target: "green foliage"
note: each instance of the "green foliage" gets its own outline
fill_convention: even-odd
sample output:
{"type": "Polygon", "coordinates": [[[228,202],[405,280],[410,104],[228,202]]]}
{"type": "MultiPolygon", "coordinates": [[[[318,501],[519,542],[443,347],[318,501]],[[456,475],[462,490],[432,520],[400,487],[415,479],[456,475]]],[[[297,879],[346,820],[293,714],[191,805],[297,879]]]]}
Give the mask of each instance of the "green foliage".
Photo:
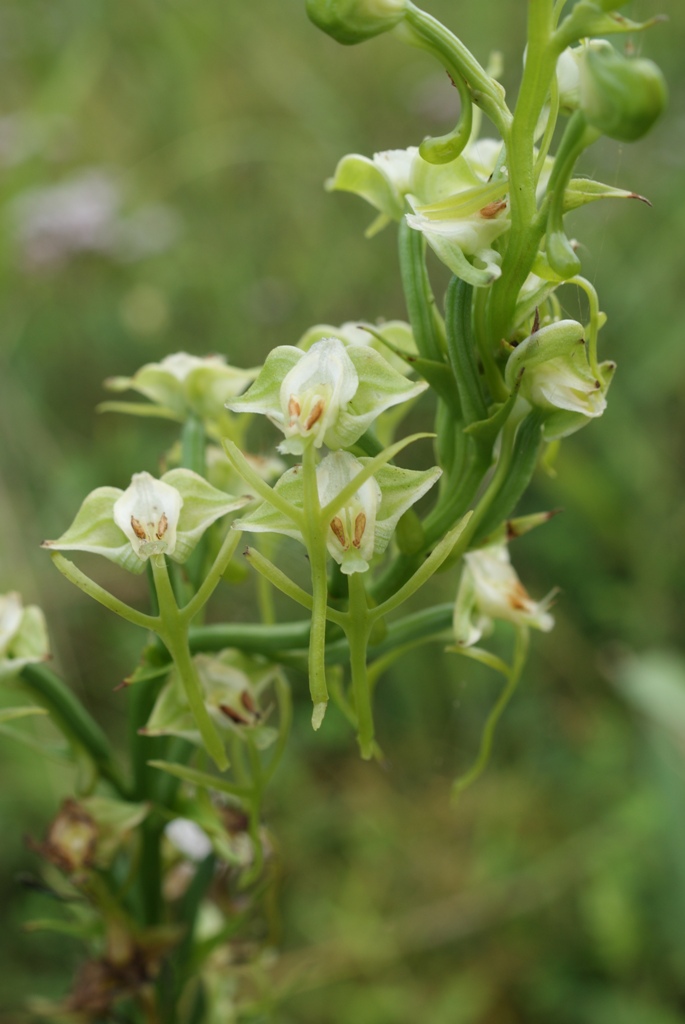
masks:
{"type": "MultiPolygon", "coordinates": [[[[562,580],[556,632],[542,641],[515,706],[502,724],[492,774],[452,812],[446,800],[455,754],[466,769],[499,683],[432,647],[430,658],[408,650],[376,694],[388,726],[383,742],[388,774],[353,761],[339,711],[331,710],[313,747],[302,680],[296,719],[297,743],[311,761],[288,761],[267,809],[285,856],[282,937],[295,960],[302,945],[320,948],[317,966],[271,1019],[300,1024],[398,1024],[424,1018],[443,1024],[483,1024],[487,1021],[662,1024],[679,1019],[685,985],[681,925],[685,904],[681,739],[669,686],[683,690],[679,659],[640,659],[640,679],[621,662],[622,651],[672,650],[682,644],[682,409],[683,357],[679,249],[685,218],[678,162],[678,124],[672,116],[627,160],[615,146],[601,146],[581,166],[619,187],[648,195],[655,206],[594,204],[572,216],[589,250],[587,276],[597,284],[611,318],[602,340],[620,359],[620,378],[603,421],[566,443],[551,478],[539,473],[525,510],[564,505],[565,515],[521,544],[517,563],[537,593],[562,580]]],[[[426,60],[376,39],[373,57],[316,40],[297,3],[264,0],[258,19],[244,4],[113,4],[72,0],[53,9],[14,0],[0,17],[14,48],[0,69],[11,143],[3,154],[3,234],[0,281],[4,297],[0,469],[0,559],[9,584],[49,610],[56,661],[121,746],[126,695],[110,692],[137,657],[140,637],[131,640],[44,565],[37,546],[96,486],[127,486],[133,467],[159,474],[156,454],[174,438],[173,424],[128,422],[92,412],[102,380],[180,351],[225,353],[232,365],[253,366],[275,345],[294,343],[310,322],[347,319],[353,295],[360,317],[404,316],[389,232],[362,246],[365,211],[348,197],[325,197],[321,185],[343,150],[371,152],[441,128],[455,93],[426,60]],[[173,246],[133,260],[132,249],[70,251],[53,258],[47,241],[28,249],[18,227],[21,196],[95,165],[110,167],[124,191],[122,219],[151,204],[171,207],[181,233],[173,246]]],[[[30,860],[20,836],[40,834],[71,777],[3,736],[0,761],[14,788],[2,788],[0,815],[12,824],[2,849],[4,1013],[11,1021],[26,991],[59,996],[77,957],[65,938],[21,934],[20,917],[53,918],[52,901],[35,891],[25,903],[14,881],[30,860]]],[[[461,32],[483,58],[488,45],[506,50],[505,83],[518,79],[519,2],[491,4],[460,4],[461,32]]],[[[684,16],[674,9],[671,28],[637,43],[665,66],[678,110],[684,88],[677,38],[684,16]]],[[[253,592],[246,587],[221,600],[227,618],[252,618],[253,592]]],[[[134,604],[143,591],[104,565],[98,578],[134,604]]],[[[16,726],[45,749],[55,740],[42,720],[16,726]]],[[[583,301],[572,288],[560,293],[566,315],[584,320],[583,301]]],[[[301,548],[285,556],[294,576],[303,575],[301,548]]],[[[455,4],[434,0],[430,12],[449,20],[455,4]]],[[[453,587],[438,578],[444,602],[453,601],[453,587]]],[[[256,432],[256,446],[266,450],[273,436],[256,432]]],[[[636,19],[656,10],[634,3],[636,19]]]]}

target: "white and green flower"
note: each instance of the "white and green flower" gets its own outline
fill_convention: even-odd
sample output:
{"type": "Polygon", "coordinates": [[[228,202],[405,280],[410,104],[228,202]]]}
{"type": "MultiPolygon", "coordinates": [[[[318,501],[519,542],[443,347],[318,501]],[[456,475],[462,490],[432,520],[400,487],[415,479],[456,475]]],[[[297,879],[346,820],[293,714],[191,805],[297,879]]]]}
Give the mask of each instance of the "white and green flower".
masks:
{"type": "Polygon", "coordinates": [[[43,546],[56,551],[70,550],[90,552],[103,555],[131,572],[141,573],[151,555],[167,555],[177,562],[185,562],[209,526],[221,517],[241,507],[250,499],[246,496],[237,498],[218,490],[197,474],[187,469],[179,468],[165,473],[159,481],[146,472],[134,474],[130,485],[125,491],[112,487],[100,487],[87,496],[69,529],[56,541],[45,541],[43,546]]]}
{"type": "Polygon", "coordinates": [[[548,413],[543,429],[545,439],[550,440],[565,437],[579,429],[591,419],[601,416],[607,406],[606,395],[615,370],[615,363],[608,361],[599,364],[597,374],[592,370],[585,341],[585,328],[576,321],[562,320],[541,328],[519,344],[509,358],[505,371],[506,384],[511,388],[518,384],[519,394],[533,406],[548,413]]]}
{"type": "Polygon", "coordinates": [[[402,321],[388,321],[375,325],[361,321],[344,323],[339,326],[324,324],[315,325],[307,330],[296,343],[298,348],[307,351],[317,342],[329,338],[337,338],[347,347],[357,346],[373,348],[396,370],[406,376],[410,369],[408,360],[419,355],[410,325],[402,321]],[[396,352],[403,353],[404,358],[396,352]]]}
{"type": "Polygon", "coordinates": [[[494,620],[505,620],[519,626],[528,626],[547,632],[553,628],[554,620],[548,609],[556,591],[551,592],[541,601],[535,602],[527,592],[511,564],[507,544],[496,544],[467,553],[464,557],[464,566],[454,609],[453,625],[456,642],[461,646],[470,647],[493,628],[494,620]]]}
{"type": "Polygon", "coordinates": [[[13,677],[28,664],[44,661],[49,655],[49,645],[46,622],[43,613],[39,607],[32,605],[24,607],[19,593],[11,592],[0,596],[0,682],[13,677]]]}
{"type": "MultiPolygon", "coordinates": [[[[317,486],[321,508],[332,505],[333,510],[326,526],[326,547],[329,554],[341,567],[344,574],[366,571],[372,558],[386,550],[401,516],[429,490],[441,475],[441,470],[436,467],[420,472],[387,465],[382,467],[337,508],[334,503],[337,496],[348,486],[371,460],[365,458],[359,459],[344,451],[338,451],[325,457],[317,468],[317,486]]],[[[234,527],[251,532],[276,532],[303,541],[302,534],[282,512],[265,502],[254,511],[236,523],[234,527]]],[[[285,473],[275,486],[275,491],[296,508],[302,509],[304,497],[301,465],[285,473]]]]}
{"type": "Polygon", "coordinates": [[[428,386],[425,382],[411,382],[390,366],[385,359],[368,346],[347,346],[335,336],[314,343],[307,352],[293,346],[279,346],[271,352],[257,378],[246,394],[227,404],[231,410],[264,414],[285,434],[285,440],[278,448],[283,453],[301,454],[309,443],[319,449],[323,444],[334,450],[354,444],[382,411],[418,395],[428,386]]]}
{"type": "MultiPolygon", "coordinates": [[[[260,697],[277,676],[279,668],[251,658],[231,648],[216,655],[197,655],[194,660],[201,686],[205,706],[212,720],[220,729],[244,734],[246,729],[260,749],[266,748],[276,739],[277,731],[264,724],[265,713],[260,706],[260,697]]],[[[148,736],[175,735],[201,745],[202,739],[188,704],[184,689],[174,669],[158,697],[144,731],[148,736]]]]}
{"type": "Polygon", "coordinates": [[[500,256],[492,247],[493,242],[510,228],[506,195],[508,187],[506,176],[491,180],[501,154],[501,143],[488,139],[469,142],[459,158],[445,164],[432,164],[422,158],[417,148],[375,154],[372,159],[355,154],[344,157],[339,163],[333,177],[326,185],[330,189],[349,191],[361,196],[378,210],[379,215],[366,232],[371,236],[392,220],[400,221],[405,215],[410,227],[421,232],[441,260],[458,276],[477,286],[488,284],[500,275],[500,256]]]}
{"type": "Polygon", "coordinates": [[[105,381],[105,386],[113,392],[135,391],[147,398],[152,405],[142,405],[134,403],[102,403],[102,411],[110,410],[140,415],[156,415],[182,421],[192,414],[206,420],[214,420],[223,414],[226,402],[241,393],[257,374],[257,370],[245,370],[229,366],[222,355],[199,357],[182,351],[165,357],[161,362],[146,364],[131,377],[113,377],[105,381]]]}

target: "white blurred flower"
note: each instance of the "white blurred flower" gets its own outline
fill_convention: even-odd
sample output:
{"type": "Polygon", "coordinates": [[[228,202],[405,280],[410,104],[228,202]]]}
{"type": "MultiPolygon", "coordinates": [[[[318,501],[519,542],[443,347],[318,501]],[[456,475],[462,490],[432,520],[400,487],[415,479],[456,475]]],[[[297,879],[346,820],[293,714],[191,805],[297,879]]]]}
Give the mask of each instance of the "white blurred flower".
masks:
{"type": "Polygon", "coordinates": [[[177,850],[189,859],[196,863],[203,861],[212,851],[212,843],[206,832],[193,820],[185,818],[176,818],[167,824],[164,830],[166,837],[177,850]]]}
{"type": "Polygon", "coordinates": [[[123,212],[124,193],[112,173],[96,168],[79,172],[59,184],[29,189],[16,197],[10,205],[9,213],[15,239],[25,266],[29,269],[54,266],[64,263],[77,253],[87,252],[103,254],[120,261],[133,261],[166,249],[175,241],[179,233],[179,215],[167,207],[154,204],[143,205],[129,214],[123,212]]]}

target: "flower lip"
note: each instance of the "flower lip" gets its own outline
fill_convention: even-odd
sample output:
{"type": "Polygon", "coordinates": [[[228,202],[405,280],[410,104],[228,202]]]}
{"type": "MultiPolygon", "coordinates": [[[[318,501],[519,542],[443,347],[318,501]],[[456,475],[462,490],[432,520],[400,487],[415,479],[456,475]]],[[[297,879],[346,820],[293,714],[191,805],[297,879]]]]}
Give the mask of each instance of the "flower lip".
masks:
{"type": "Polygon", "coordinates": [[[137,555],[142,558],[160,554],[173,554],[176,546],[176,534],[180,512],[183,505],[183,498],[176,488],[152,477],[148,472],[134,474],[130,486],[114,504],[113,515],[116,525],[125,533],[137,555]]]}

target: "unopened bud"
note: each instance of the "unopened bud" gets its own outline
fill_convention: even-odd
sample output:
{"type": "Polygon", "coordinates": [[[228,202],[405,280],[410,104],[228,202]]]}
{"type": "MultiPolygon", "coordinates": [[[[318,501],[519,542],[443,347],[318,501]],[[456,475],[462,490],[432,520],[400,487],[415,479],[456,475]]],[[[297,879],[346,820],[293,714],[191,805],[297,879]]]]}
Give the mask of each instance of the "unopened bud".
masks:
{"type": "Polygon", "coordinates": [[[651,60],[624,57],[608,43],[603,47],[586,48],[580,70],[580,105],[587,123],[609,137],[624,142],[635,141],[647,133],[665,108],[667,97],[667,89],[660,69],[651,60]]]}
{"type": "Polygon", "coordinates": [[[308,16],[313,23],[340,43],[348,45],[359,43],[394,28],[404,17],[406,6],[406,0],[307,0],[306,7],[308,16]]]}

